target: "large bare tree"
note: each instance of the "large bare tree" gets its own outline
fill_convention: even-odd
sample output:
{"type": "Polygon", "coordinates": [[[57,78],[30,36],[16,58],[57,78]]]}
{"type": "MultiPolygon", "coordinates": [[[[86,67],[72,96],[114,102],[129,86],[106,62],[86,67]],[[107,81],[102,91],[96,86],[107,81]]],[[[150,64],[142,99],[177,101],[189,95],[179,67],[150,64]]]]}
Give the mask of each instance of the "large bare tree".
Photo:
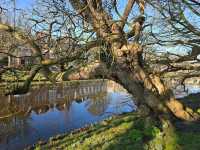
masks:
{"type": "MultiPolygon", "coordinates": [[[[150,74],[144,69],[142,56],[143,48],[140,43],[140,37],[145,19],[144,15],[145,1],[137,1],[131,0],[127,1],[127,3],[123,13],[117,15],[120,15],[119,20],[114,20],[110,13],[106,9],[104,5],[103,1],[86,1],[69,1],[78,14],[82,16],[85,21],[90,24],[92,30],[95,31],[97,37],[101,39],[108,47],[107,49],[113,58],[113,65],[109,68],[111,73],[108,77],[120,83],[132,94],[136,97],[138,105],[142,105],[150,108],[155,113],[161,114],[172,113],[178,118],[186,120],[193,120],[197,119],[196,114],[192,112],[188,112],[186,108],[178,101],[175,98],[172,91],[165,86],[162,81],[158,75],[152,73],[150,74]],[[140,15],[128,25],[132,27],[128,33],[126,29],[126,24],[128,24],[128,19],[129,15],[133,9],[133,5],[139,4],[140,10],[140,15]]],[[[113,5],[115,8],[116,12],[120,12],[117,9],[117,1],[113,1],[113,5]]],[[[108,63],[105,60],[104,63],[108,63]]]]}
{"type": "MultiPolygon", "coordinates": [[[[122,85],[134,96],[139,109],[143,113],[154,116],[162,122],[164,130],[169,127],[172,127],[171,118],[177,118],[183,120],[194,121],[200,118],[193,110],[185,106],[179,101],[175,97],[171,89],[166,86],[160,77],[160,73],[151,71],[147,67],[143,56],[146,46],[143,46],[142,35],[143,29],[146,27],[145,22],[148,18],[144,17],[146,0],[127,0],[124,9],[119,8],[120,1],[114,0],[110,1],[104,0],[71,0],[67,1],[59,0],[40,0],[40,5],[44,11],[42,13],[39,8],[34,10],[37,15],[37,19],[32,19],[36,26],[41,26],[48,32],[49,42],[55,40],[67,39],[71,38],[77,41],[76,45],[82,45],[80,49],[76,46],[70,50],[71,56],[68,55],[60,58],[51,60],[43,58],[41,54],[41,50],[32,38],[28,38],[20,33],[15,31],[16,38],[22,39],[34,46],[37,55],[40,59],[40,65],[34,69],[32,71],[29,82],[31,81],[33,76],[42,68],[48,69],[49,66],[68,61],[78,60],[83,55],[95,47],[100,51],[100,60],[101,64],[104,64],[104,72],[106,69],[106,75],[104,74],[106,78],[114,80],[122,85]],[[138,6],[139,10],[136,7],[138,6]]],[[[181,1],[178,3],[175,1],[160,1],[150,2],[146,1],[156,9],[157,9],[159,13],[165,17],[171,16],[168,23],[171,24],[173,31],[178,34],[193,34],[194,39],[187,40],[187,36],[182,39],[173,39],[173,41],[167,41],[162,39],[158,39],[153,33],[150,35],[156,39],[156,44],[171,42],[181,44],[195,45],[199,44],[199,30],[190,24],[183,14],[179,14],[182,12],[182,6],[188,6],[191,11],[198,15],[199,11],[195,8],[200,4],[195,1],[181,1]],[[179,8],[179,13],[171,11],[177,11],[176,7],[179,8]],[[173,9],[166,9],[166,4],[169,8],[174,7],[173,9]],[[181,16],[182,17],[177,19],[177,16],[181,16]],[[169,12],[169,16],[165,14],[169,12]]],[[[180,62],[193,58],[197,59],[197,55],[192,52],[190,56],[181,56],[177,55],[178,59],[174,60],[180,62]]],[[[15,32],[10,26],[4,24],[0,24],[0,30],[5,30],[9,32],[15,32]]],[[[175,66],[170,68],[175,70],[180,69],[184,68],[175,66]]],[[[165,62],[172,66],[172,63],[168,60],[165,62]]],[[[165,134],[171,134],[168,129],[165,134]]]]}

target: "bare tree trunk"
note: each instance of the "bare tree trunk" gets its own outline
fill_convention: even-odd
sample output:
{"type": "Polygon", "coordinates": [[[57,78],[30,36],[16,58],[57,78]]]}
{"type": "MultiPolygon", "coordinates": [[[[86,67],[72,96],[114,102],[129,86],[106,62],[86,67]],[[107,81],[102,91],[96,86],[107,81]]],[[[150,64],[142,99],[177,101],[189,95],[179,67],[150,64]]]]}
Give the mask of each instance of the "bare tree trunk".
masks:
{"type": "Polygon", "coordinates": [[[81,69],[76,73],[69,74],[66,78],[71,79],[86,79],[95,78],[96,75],[101,75],[108,79],[114,80],[123,86],[130,93],[135,97],[135,101],[138,106],[142,106],[141,108],[145,107],[145,111],[149,111],[144,113],[152,112],[156,113],[159,117],[164,115],[173,116],[173,115],[177,118],[184,120],[191,121],[198,119],[199,116],[190,109],[184,106],[180,101],[176,100],[171,89],[169,89],[164,85],[159,76],[148,74],[145,71],[142,67],[139,59],[140,57],[134,54],[131,60],[126,57],[115,57],[115,64],[110,68],[106,68],[106,66],[103,62],[98,64],[94,64],[90,66],[90,68],[86,67],[86,69],[81,69]],[[85,76],[81,76],[82,73],[85,76]]]}
{"type": "Polygon", "coordinates": [[[35,66],[30,72],[28,77],[24,82],[22,85],[17,85],[17,87],[11,88],[7,93],[6,91],[5,95],[11,95],[20,94],[24,94],[28,92],[30,88],[31,83],[36,75],[42,67],[40,66],[35,66]]]}
{"type": "Polygon", "coordinates": [[[172,114],[176,117],[180,119],[189,121],[193,121],[199,118],[199,116],[190,109],[189,108],[185,108],[182,103],[175,99],[173,92],[164,85],[159,76],[147,74],[144,69],[143,69],[139,59],[141,54],[136,52],[136,50],[132,48],[131,52],[135,52],[137,53],[132,54],[134,53],[129,53],[129,57],[125,56],[116,57],[116,63],[113,68],[112,70],[113,72],[112,77],[118,82],[124,86],[129,92],[135,96],[137,100],[137,104],[145,105],[149,107],[153,112],[158,114],[159,115],[168,114],[172,114]],[[130,57],[132,58],[127,58],[130,57]]]}
{"type": "MultiPolygon", "coordinates": [[[[131,55],[132,59],[127,61],[127,57],[116,57],[116,63],[112,69],[112,78],[119,83],[125,87],[135,98],[136,103],[139,109],[138,110],[140,114],[145,115],[152,116],[156,116],[156,122],[162,125],[162,130],[163,134],[162,139],[162,145],[163,149],[180,149],[180,147],[176,141],[176,136],[175,129],[171,120],[173,116],[180,119],[190,121],[194,121],[200,117],[192,111],[187,111],[181,103],[177,100],[175,98],[171,90],[166,87],[158,76],[152,75],[148,75],[142,67],[139,58],[140,58],[139,54],[131,55]]],[[[152,119],[155,117],[151,117],[152,119]]],[[[155,147],[156,150],[156,144],[155,147]]]]}

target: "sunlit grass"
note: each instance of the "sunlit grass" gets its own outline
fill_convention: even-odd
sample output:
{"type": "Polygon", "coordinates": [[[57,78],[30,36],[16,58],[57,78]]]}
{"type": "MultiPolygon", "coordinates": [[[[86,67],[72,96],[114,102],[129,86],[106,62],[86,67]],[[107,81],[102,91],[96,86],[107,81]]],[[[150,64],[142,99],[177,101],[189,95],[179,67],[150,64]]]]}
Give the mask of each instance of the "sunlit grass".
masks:
{"type": "Polygon", "coordinates": [[[133,149],[140,150],[144,149],[144,142],[145,140],[153,138],[157,133],[155,132],[159,132],[159,129],[150,125],[145,125],[144,127],[144,123],[142,119],[137,118],[137,115],[133,115],[133,113],[132,113],[124,115],[120,116],[119,116],[112,119],[108,119],[98,124],[93,125],[88,129],[78,133],[55,137],[50,139],[47,144],[43,145],[38,145],[37,144],[36,149],[61,149],[72,150],[77,149],[75,150],[94,149],[103,149],[101,150],[117,149],[121,150],[122,149],[133,149]],[[141,127],[139,124],[143,124],[141,127]]]}
{"type": "Polygon", "coordinates": [[[118,117],[113,120],[114,119],[109,119],[98,124],[91,126],[88,130],[76,133],[77,134],[70,134],[65,136],[61,138],[51,138],[46,145],[40,146],[36,148],[45,149],[55,149],[57,148],[71,150],[77,149],[75,150],[81,149],[79,150],[86,149],[122,149],[125,147],[126,149],[130,149],[134,147],[138,149],[142,149],[142,145],[138,144],[138,142],[142,140],[141,139],[140,137],[132,137],[133,133],[137,134],[137,130],[134,129],[134,123],[132,120],[136,117],[130,114],[123,117],[118,117]]]}
{"type": "MultiPolygon", "coordinates": [[[[163,143],[166,142],[163,137],[166,136],[162,132],[157,126],[156,124],[145,118],[141,118],[133,113],[126,114],[114,117],[93,125],[92,125],[85,129],[79,130],[78,132],[67,134],[59,135],[55,137],[50,138],[48,142],[44,144],[38,144],[35,146],[35,150],[55,150],[59,149],[72,150],[86,150],[90,149],[109,150],[159,150],[161,149],[166,150],[178,150],[172,145],[168,145],[167,147],[163,147],[163,143]]],[[[175,141],[180,146],[179,149],[184,150],[199,150],[200,146],[200,133],[195,134],[191,133],[179,132],[177,130],[177,135],[175,141]]]]}

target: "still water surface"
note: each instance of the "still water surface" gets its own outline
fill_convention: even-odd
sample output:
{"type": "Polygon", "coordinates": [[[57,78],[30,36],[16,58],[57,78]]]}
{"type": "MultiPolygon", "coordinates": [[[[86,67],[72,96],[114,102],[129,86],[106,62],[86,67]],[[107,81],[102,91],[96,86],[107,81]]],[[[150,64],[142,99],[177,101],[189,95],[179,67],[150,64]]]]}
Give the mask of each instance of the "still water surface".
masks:
{"type": "Polygon", "coordinates": [[[184,90],[183,86],[179,86],[174,89],[174,93],[177,99],[178,98],[182,98],[187,96],[191,94],[195,94],[200,92],[200,85],[186,85],[184,90]]]}
{"type": "Polygon", "coordinates": [[[73,84],[74,83],[58,85],[51,87],[44,85],[36,89],[32,90],[28,94],[24,95],[17,95],[8,97],[0,96],[0,149],[5,150],[17,150],[22,149],[27,146],[33,144],[39,140],[47,140],[49,137],[66,132],[69,132],[73,130],[84,126],[104,119],[114,114],[118,114],[133,111],[137,108],[134,104],[133,99],[121,86],[111,81],[104,80],[106,81],[90,81],[73,84]]]}

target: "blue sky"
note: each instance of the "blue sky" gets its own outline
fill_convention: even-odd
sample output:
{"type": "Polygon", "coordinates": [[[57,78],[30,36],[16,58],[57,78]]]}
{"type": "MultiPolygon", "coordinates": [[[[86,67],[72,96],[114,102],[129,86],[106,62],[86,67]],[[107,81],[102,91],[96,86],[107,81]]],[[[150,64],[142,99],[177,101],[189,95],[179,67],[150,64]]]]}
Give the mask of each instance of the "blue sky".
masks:
{"type": "MultiPolygon", "coordinates": [[[[27,9],[31,9],[31,8],[33,5],[37,0],[16,0],[16,5],[19,10],[21,8],[26,10],[27,9]]],[[[195,17],[196,16],[190,16],[191,13],[190,12],[186,12],[186,16],[190,18],[191,22],[197,25],[198,26],[200,22],[199,21],[198,19],[200,19],[195,17]]],[[[126,2],[124,0],[120,0],[118,6],[119,12],[122,13],[124,9],[125,5],[126,7],[126,2]]],[[[146,9],[148,10],[144,13],[147,13],[148,11],[148,15],[153,16],[158,14],[154,14],[156,13],[150,9],[146,9]]],[[[134,12],[133,11],[132,16],[139,15],[136,13],[135,12],[139,12],[138,11],[138,7],[138,6],[135,6],[133,10],[134,10],[134,12]],[[135,10],[137,10],[137,11],[135,11],[135,10]]],[[[175,49],[175,47],[171,48],[174,49],[172,50],[176,52],[178,51],[176,47],[175,49]]],[[[13,5],[10,1],[8,5],[11,7],[13,7],[13,5]]],[[[114,16],[114,19],[119,19],[118,16],[114,16]]],[[[171,49],[169,48],[167,49],[171,51],[171,49]]],[[[179,47],[178,47],[179,50],[181,48],[179,47]]],[[[130,17],[132,15],[128,16],[130,17]]],[[[9,0],[5,0],[7,1],[9,0]]]]}
{"type": "MultiPolygon", "coordinates": [[[[24,9],[30,9],[33,5],[35,1],[36,3],[36,0],[15,0],[16,1],[16,5],[17,9],[21,9],[19,8],[24,9]]],[[[13,4],[14,0],[4,0],[0,0],[0,5],[10,10],[11,11],[12,10],[14,5],[13,4]]]]}
{"type": "Polygon", "coordinates": [[[30,8],[34,2],[34,0],[16,0],[17,9],[18,8],[26,8],[24,9],[29,8],[30,8]]]}

